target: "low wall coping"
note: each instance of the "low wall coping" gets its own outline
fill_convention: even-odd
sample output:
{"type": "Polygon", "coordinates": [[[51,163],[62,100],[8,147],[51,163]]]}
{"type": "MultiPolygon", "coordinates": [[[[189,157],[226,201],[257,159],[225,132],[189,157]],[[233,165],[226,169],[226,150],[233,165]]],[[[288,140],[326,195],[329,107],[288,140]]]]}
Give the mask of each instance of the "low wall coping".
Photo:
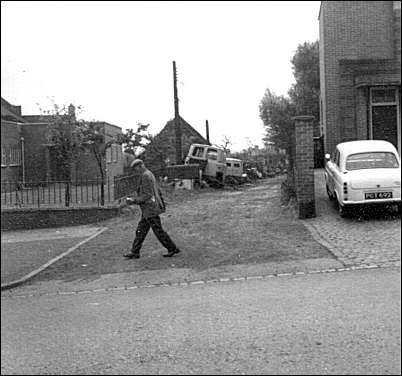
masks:
{"type": "Polygon", "coordinates": [[[314,120],[315,118],[314,116],[310,115],[300,115],[298,116],[292,117],[292,120],[302,122],[310,122],[314,120]]]}
{"type": "Polygon", "coordinates": [[[50,211],[77,211],[100,210],[106,210],[117,209],[120,207],[116,205],[117,206],[100,206],[102,207],[94,206],[71,207],[40,207],[36,208],[32,207],[26,208],[19,207],[15,208],[7,208],[1,209],[1,213],[10,212],[27,212],[50,211]]]}

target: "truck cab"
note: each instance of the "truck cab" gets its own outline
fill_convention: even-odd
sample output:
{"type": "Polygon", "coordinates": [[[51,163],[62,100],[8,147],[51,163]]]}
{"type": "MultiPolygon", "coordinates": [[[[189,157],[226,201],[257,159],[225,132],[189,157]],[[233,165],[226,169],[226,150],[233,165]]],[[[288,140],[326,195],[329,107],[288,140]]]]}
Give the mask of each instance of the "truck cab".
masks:
{"type": "Polygon", "coordinates": [[[213,146],[209,145],[199,144],[192,144],[190,147],[189,152],[185,160],[185,164],[199,164],[202,170],[203,177],[208,180],[216,180],[223,183],[226,173],[226,156],[224,150],[218,147],[213,146]]]}

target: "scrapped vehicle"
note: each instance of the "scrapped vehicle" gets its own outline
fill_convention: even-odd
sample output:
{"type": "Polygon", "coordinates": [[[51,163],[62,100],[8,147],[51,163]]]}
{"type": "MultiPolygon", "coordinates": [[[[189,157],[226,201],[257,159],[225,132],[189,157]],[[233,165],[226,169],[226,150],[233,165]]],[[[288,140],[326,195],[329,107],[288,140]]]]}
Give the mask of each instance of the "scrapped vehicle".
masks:
{"type": "Polygon", "coordinates": [[[333,155],[326,154],[325,177],[327,194],[331,200],[336,200],[338,207],[339,213],[342,217],[346,215],[349,209],[355,206],[368,205],[389,204],[398,205],[400,211],[401,199],[401,176],[400,157],[395,147],[390,143],[386,141],[376,140],[364,140],[360,141],[351,141],[338,144],[333,155]]]}
{"type": "Polygon", "coordinates": [[[244,183],[247,179],[247,174],[244,173],[243,168],[243,161],[239,159],[235,158],[226,158],[226,181],[232,182],[230,181],[232,181],[238,184],[244,183]]]}
{"type": "Polygon", "coordinates": [[[185,164],[199,164],[202,171],[202,179],[206,180],[210,184],[218,186],[222,186],[226,175],[226,156],[224,150],[220,148],[209,145],[199,144],[191,144],[188,154],[185,160],[185,164]]]}

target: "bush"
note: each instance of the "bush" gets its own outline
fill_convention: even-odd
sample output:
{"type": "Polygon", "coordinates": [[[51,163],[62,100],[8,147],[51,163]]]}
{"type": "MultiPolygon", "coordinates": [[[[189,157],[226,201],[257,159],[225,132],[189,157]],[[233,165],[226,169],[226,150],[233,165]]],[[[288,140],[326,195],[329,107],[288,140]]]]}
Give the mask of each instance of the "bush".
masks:
{"type": "Polygon", "coordinates": [[[296,199],[296,193],[295,189],[294,180],[292,176],[287,173],[286,178],[282,183],[281,186],[281,205],[288,205],[289,203],[292,199],[296,199]]]}

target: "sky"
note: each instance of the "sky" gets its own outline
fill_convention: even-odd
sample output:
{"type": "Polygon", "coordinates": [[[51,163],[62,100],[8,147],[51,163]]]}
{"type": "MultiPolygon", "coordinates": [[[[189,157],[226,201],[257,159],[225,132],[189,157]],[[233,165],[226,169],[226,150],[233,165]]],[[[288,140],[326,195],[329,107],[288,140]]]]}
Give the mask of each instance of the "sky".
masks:
{"type": "Polygon", "coordinates": [[[22,105],[22,115],[40,114],[40,108],[50,110],[53,102],[62,105],[74,104],[82,107],[81,119],[107,121],[124,129],[136,128],[138,123],[150,124],[149,132],[156,135],[174,115],[172,62],[176,61],[178,76],[179,114],[200,133],[205,136],[205,120],[209,121],[211,142],[220,145],[225,136],[231,141],[231,151],[239,151],[252,145],[262,146],[264,127],[259,115],[259,104],[267,88],[279,95],[286,95],[294,80],[290,61],[300,43],[318,41],[318,27],[319,1],[203,2],[192,1],[144,2],[103,2],[1,1],[1,96],[14,105],[22,105]]]}

